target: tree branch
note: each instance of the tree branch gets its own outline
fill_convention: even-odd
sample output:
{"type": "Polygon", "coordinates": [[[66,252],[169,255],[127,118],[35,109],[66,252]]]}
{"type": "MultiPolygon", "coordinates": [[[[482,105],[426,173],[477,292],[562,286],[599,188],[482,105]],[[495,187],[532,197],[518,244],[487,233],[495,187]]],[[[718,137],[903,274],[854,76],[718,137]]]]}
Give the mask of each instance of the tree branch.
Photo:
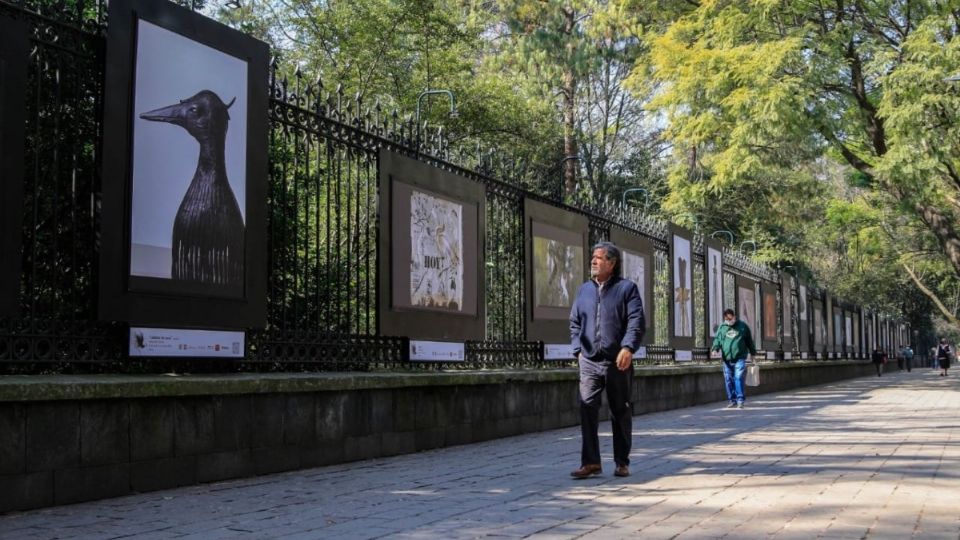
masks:
{"type": "Polygon", "coordinates": [[[952,325],[960,327],[960,320],[952,313],[948,309],[942,302],[935,293],[925,286],[910,266],[901,260],[900,262],[901,266],[905,269],[918,288],[935,304],[942,314],[952,325]]]}

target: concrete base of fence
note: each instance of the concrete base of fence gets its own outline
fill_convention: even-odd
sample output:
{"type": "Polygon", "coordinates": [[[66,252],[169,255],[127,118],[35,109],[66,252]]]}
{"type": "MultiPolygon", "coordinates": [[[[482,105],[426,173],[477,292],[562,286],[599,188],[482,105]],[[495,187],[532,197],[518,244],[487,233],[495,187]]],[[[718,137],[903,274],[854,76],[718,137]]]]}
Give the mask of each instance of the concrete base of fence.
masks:
{"type": "MultiPolygon", "coordinates": [[[[211,376],[0,376],[0,512],[22,510],[406,453],[579,424],[576,371],[568,370],[374,374],[250,374],[211,376]]],[[[719,366],[640,367],[636,372],[634,412],[639,414],[725,400],[719,366]]],[[[756,394],[830,382],[875,373],[872,364],[858,361],[820,361],[762,365],[762,385],[749,391],[756,394]]]]}

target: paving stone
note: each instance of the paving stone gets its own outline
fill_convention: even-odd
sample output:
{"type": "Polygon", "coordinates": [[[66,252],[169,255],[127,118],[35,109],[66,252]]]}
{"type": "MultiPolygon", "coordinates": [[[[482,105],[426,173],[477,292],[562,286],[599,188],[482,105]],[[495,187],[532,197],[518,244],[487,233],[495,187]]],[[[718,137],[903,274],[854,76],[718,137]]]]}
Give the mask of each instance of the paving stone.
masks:
{"type": "MultiPolygon", "coordinates": [[[[867,378],[758,397],[744,411],[722,409],[724,403],[636,416],[630,478],[614,478],[609,423],[601,428],[604,474],[584,481],[571,481],[567,473],[579,464],[579,429],[569,428],[423,452],[0,516],[0,538],[410,538],[645,538],[805,539],[810,538],[957,538],[960,533],[960,513],[956,512],[955,494],[960,492],[960,421],[960,383],[918,370],[879,379],[867,378]]],[[[140,468],[156,467],[158,474],[174,450],[181,455],[229,446],[236,440],[251,436],[262,446],[252,458],[224,452],[223,474],[212,474],[214,464],[203,467],[214,479],[270,459],[273,451],[290,463],[322,461],[322,453],[344,448],[356,455],[372,441],[355,439],[349,445],[326,437],[347,429],[336,425],[336,402],[318,402],[308,416],[293,418],[284,408],[275,414],[284,427],[261,433],[230,422],[229,415],[200,398],[188,408],[152,413],[161,425],[170,414],[191,415],[196,425],[185,441],[162,441],[155,455],[131,440],[132,453],[147,459],[140,468]],[[312,445],[293,453],[293,444],[312,445]]],[[[427,406],[430,389],[424,389],[423,400],[393,403],[425,418],[411,419],[406,439],[384,438],[379,443],[403,451],[429,447],[460,435],[430,428],[432,420],[446,414],[470,419],[472,411],[427,406]]],[[[31,468],[42,468],[47,462],[88,457],[73,448],[74,433],[63,437],[67,456],[27,457],[31,468]]],[[[279,408],[289,399],[264,399],[279,408]]],[[[499,396],[504,399],[525,400],[525,395],[499,396]]],[[[137,483],[145,471],[130,473],[137,483]]],[[[517,418],[517,427],[535,420],[517,418]]]]}

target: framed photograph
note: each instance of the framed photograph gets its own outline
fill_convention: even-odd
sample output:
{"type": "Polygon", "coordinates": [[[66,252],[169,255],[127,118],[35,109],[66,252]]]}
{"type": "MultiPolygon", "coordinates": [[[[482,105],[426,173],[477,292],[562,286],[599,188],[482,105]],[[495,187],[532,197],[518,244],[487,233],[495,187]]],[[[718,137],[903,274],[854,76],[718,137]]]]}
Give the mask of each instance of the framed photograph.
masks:
{"type": "Polygon", "coordinates": [[[722,245],[719,241],[708,239],[705,242],[706,252],[705,257],[706,261],[705,274],[705,289],[707,296],[706,308],[707,312],[707,328],[708,342],[715,337],[717,328],[722,324],[724,307],[723,302],[724,297],[723,282],[723,270],[722,245]]]}
{"type": "Polygon", "coordinates": [[[808,300],[808,290],[806,285],[803,281],[798,281],[797,286],[798,293],[797,304],[798,334],[796,337],[800,351],[808,351],[812,350],[810,337],[811,333],[808,300]]]}
{"type": "Polygon", "coordinates": [[[24,140],[25,118],[25,98],[29,49],[28,29],[23,22],[0,15],[0,150],[0,232],[0,248],[4,255],[0,260],[0,317],[18,315],[21,262],[23,192],[25,152],[24,140]]]}
{"type": "Polygon", "coordinates": [[[788,351],[793,350],[794,339],[793,318],[793,277],[786,273],[781,273],[781,311],[782,347],[784,351],[788,351]]]}
{"type": "Polygon", "coordinates": [[[779,315],[777,303],[777,287],[776,283],[764,281],[762,284],[762,308],[761,306],[763,348],[766,350],[777,350],[779,347],[778,323],[779,315]]]}
{"type": "Polygon", "coordinates": [[[852,340],[851,345],[853,348],[854,353],[858,358],[862,353],[862,314],[857,307],[852,316],[852,340]]]}
{"type": "Polygon", "coordinates": [[[104,160],[100,314],[103,319],[150,325],[233,328],[265,326],[266,319],[266,220],[269,48],[265,43],[170,2],[143,0],[114,0],[110,2],[104,106],[104,146],[112,157],[104,160]]]}
{"type": "Polygon", "coordinates": [[[668,230],[671,260],[670,268],[671,272],[671,292],[670,318],[671,322],[670,345],[675,349],[691,350],[695,345],[692,278],[693,270],[693,236],[691,232],[670,223],[668,230]]]}
{"type": "Polygon", "coordinates": [[[842,309],[835,306],[833,309],[833,343],[836,352],[842,352],[844,345],[844,321],[842,309]]]}
{"type": "Polygon", "coordinates": [[[654,335],[654,325],[655,321],[653,288],[654,280],[654,268],[653,264],[654,248],[653,243],[645,237],[625,230],[618,227],[611,227],[610,240],[621,249],[622,257],[623,277],[632,281],[638,286],[642,299],[646,329],[643,343],[650,343],[654,335]]]}
{"type": "Polygon", "coordinates": [[[482,184],[382,148],[379,154],[380,207],[379,270],[380,334],[402,336],[417,340],[446,342],[484,339],[485,333],[483,290],[484,286],[483,235],[485,228],[485,189],[482,184]]]}
{"type": "Polygon", "coordinates": [[[813,300],[813,338],[814,348],[817,352],[823,350],[826,344],[826,332],[823,317],[823,310],[818,300],[813,300]]]}
{"type": "Polygon", "coordinates": [[[738,318],[747,324],[751,331],[757,348],[761,348],[761,338],[757,333],[756,291],[756,282],[742,276],[737,276],[735,281],[737,289],[737,300],[736,309],[738,318]]]}
{"type": "Polygon", "coordinates": [[[839,331],[837,324],[833,317],[834,313],[834,298],[830,295],[824,292],[823,299],[823,315],[826,335],[825,336],[824,344],[826,352],[836,352],[836,335],[839,331]]]}
{"type": "Polygon", "coordinates": [[[588,220],[586,216],[530,199],[525,199],[524,206],[528,293],[527,322],[527,340],[549,343],[566,343],[570,342],[569,321],[570,311],[579,288],[588,279],[590,255],[588,241],[588,220]]]}

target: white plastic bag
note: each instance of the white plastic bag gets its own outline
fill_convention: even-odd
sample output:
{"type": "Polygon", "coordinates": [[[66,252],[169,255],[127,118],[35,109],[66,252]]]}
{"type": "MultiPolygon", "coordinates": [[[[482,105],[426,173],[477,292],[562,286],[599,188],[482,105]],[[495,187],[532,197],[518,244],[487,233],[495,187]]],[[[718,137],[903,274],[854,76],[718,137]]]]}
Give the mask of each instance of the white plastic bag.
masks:
{"type": "Polygon", "coordinates": [[[746,386],[760,386],[760,370],[758,364],[749,364],[746,368],[745,381],[746,386]]]}

